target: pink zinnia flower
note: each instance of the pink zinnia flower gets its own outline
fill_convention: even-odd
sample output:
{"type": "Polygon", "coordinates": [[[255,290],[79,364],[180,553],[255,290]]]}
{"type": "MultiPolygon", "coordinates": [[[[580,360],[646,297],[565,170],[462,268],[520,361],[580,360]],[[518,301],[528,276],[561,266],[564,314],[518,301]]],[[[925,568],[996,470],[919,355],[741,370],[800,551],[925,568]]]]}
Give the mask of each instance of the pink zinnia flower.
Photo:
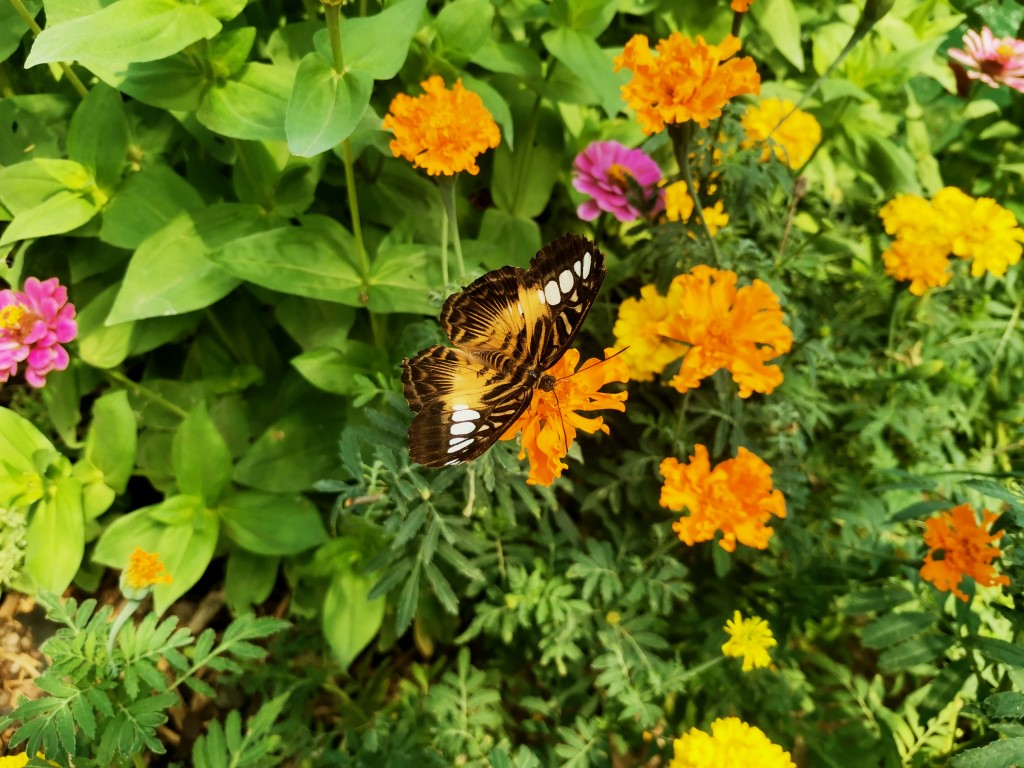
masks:
{"type": "Polygon", "coordinates": [[[996,38],[988,27],[982,27],[980,34],[972,30],[967,32],[963,39],[966,50],[949,49],[949,56],[966,67],[968,77],[980,80],[994,88],[1002,84],[1024,93],[1024,41],[1010,37],[996,38]]]}
{"type": "Polygon", "coordinates": [[[67,289],[60,285],[56,277],[41,281],[34,277],[25,280],[24,291],[0,290],[0,384],[18,372],[19,363],[26,362],[25,380],[33,387],[43,387],[48,372],[66,369],[69,363],[68,353],[61,345],[74,339],[77,333],[74,305],[67,302],[67,289]]]}
{"type": "Polygon", "coordinates": [[[578,208],[578,214],[581,219],[589,221],[597,218],[601,211],[607,211],[624,223],[657,213],[663,206],[663,201],[656,186],[663,176],[656,162],[640,149],[631,149],[615,141],[593,142],[574,161],[573,188],[593,198],[582,203],[578,208]]]}

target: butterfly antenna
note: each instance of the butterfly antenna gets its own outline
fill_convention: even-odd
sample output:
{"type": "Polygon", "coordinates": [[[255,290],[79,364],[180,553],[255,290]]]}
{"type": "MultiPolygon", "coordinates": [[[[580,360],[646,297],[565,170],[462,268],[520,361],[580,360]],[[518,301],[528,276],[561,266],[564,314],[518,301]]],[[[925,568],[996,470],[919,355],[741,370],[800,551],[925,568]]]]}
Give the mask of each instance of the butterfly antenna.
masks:
{"type": "Polygon", "coordinates": [[[564,380],[605,363],[613,359],[624,352],[629,349],[629,345],[618,350],[610,356],[598,361],[593,364],[565,376],[556,379],[556,382],[564,380]]]}
{"type": "Polygon", "coordinates": [[[553,388],[552,391],[556,401],[556,407],[558,411],[561,429],[563,434],[563,444],[567,453],[569,447],[567,433],[565,426],[561,408],[557,393],[557,388],[553,388]]]}

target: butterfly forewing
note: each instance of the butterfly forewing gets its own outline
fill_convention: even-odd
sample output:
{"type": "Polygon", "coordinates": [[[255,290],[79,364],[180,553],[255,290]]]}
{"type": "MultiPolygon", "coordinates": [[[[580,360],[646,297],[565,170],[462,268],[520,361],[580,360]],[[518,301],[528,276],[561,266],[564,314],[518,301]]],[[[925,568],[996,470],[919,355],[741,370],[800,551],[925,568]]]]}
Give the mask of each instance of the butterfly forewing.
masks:
{"type": "Polygon", "coordinates": [[[443,329],[457,348],[430,347],[404,363],[403,382],[409,405],[417,414],[409,430],[410,456],[414,461],[429,466],[444,466],[474,459],[503,435],[528,405],[544,371],[556,363],[575,338],[606,276],[603,256],[593,243],[580,235],[566,235],[543,247],[526,270],[508,266],[486,274],[446,301],[440,317],[443,329]]]}

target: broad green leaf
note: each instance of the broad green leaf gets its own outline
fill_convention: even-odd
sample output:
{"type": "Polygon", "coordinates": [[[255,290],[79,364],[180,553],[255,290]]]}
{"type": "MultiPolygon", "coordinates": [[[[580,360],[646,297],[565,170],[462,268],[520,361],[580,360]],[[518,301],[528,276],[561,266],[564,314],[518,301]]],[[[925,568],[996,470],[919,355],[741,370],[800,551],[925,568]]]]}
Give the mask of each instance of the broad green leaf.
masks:
{"type": "Polygon", "coordinates": [[[1017,768],[1024,755],[1024,737],[1016,737],[997,740],[983,747],[967,750],[951,758],[950,763],[951,768],[1017,768]]]}
{"type": "Polygon", "coordinates": [[[157,551],[161,534],[166,524],[159,520],[156,513],[165,508],[183,510],[182,521],[190,520],[196,500],[183,496],[167,498],[160,504],[142,508],[116,517],[103,531],[93,551],[92,561],[113,568],[122,569],[127,566],[130,554],[138,547],[150,553],[157,551]]]}
{"type": "Polygon", "coordinates": [[[62,191],[85,192],[92,184],[92,177],[88,170],[79,163],[69,160],[45,158],[35,158],[30,160],[5,167],[0,169],[0,201],[14,215],[37,207],[56,194],[62,191]]]}
{"type": "Polygon", "coordinates": [[[219,520],[214,512],[199,508],[188,524],[165,526],[161,532],[156,550],[173,580],[171,584],[159,584],[154,587],[153,595],[154,611],[160,615],[172,604],[198,582],[206,571],[212,559],[219,535],[219,520]]]}
{"type": "Polygon", "coordinates": [[[805,65],[803,53],[801,25],[792,0],[763,0],[752,5],[753,15],[758,24],[767,34],[778,51],[802,73],[805,65]]]}
{"type": "Polygon", "coordinates": [[[214,71],[216,78],[225,78],[234,75],[246,64],[256,39],[257,31],[255,27],[248,26],[223,31],[211,41],[208,59],[214,71]]]}
{"type": "Polygon", "coordinates": [[[220,22],[199,7],[170,0],[120,0],[95,13],[47,28],[38,36],[26,61],[26,67],[52,62],[95,59],[127,63],[160,60],[177,52],[196,41],[213,37],[221,28],[220,22]]]}
{"type": "Polygon", "coordinates": [[[92,409],[92,420],[85,441],[84,458],[101,472],[105,483],[119,493],[123,493],[134,465],[137,437],[136,417],[128,401],[127,392],[122,390],[105,394],[94,402],[92,409]]]}
{"type": "Polygon", "coordinates": [[[469,60],[491,37],[491,31],[494,15],[494,5],[488,0],[453,0],[444,6],[438,14],[435,23],[439,38],[447,54],[452,54],[463,62],[469,60]]]}
{"type": "Polygon", "coordinates": [[[317,301],[298,297],[286,296],[276,305],[276,316],[282,327],[299,345],[303,350],[313,350],[324,347],[344,348],[351,328],[355,320],[355,312],[352,308],[332,302],[317,301]]]}
{"type": "Polygon", "coordinates": [[[533,254],[539,251],[542,245],[542,238],[540,228],[532,218],[514,216],[497,208],[489,208],[484,213],[480,230],[481,239],[497,244],[507,253],[522,254],[533,254]]]}
{"type": "Polygon", "coordinates": [[[98,210],[92,201],[80,193],[62,189],[37,206],[17,214],[0,237],[0,247],[22,240],[67,233],[83,225],[92,219],[98,210]]]}
{"type": "Polygon", "coordinates": [[[257,206],[228,203],[220,203],[195,211],[182,213],[141,244],[133,256],[107,322],[114,324],[136,319],[183,313],[208,306],[226,295],[238,284],[239,280],[221,269],[207,258],[207,254],[225,244],[264,229],[266,224],[262,211],[257,206]]]}
{"type": "Polygon", "coordinates": [[[357,70],[367,73],[376,80],[386,80],[395,77],[405,62],[413,36],[417,30],[426,5],[425,0],[400,0],[374,16],[359,18],[347,18],[342,21],[341,30],[346,70],[357,70]]]}
{"type": "Polygon", "coordinates": [[[595,40],[608,27],[614,17],[616,11],[629,12],[622,8],[619,0],[553,0],[549,19],[552,24],[558,27],[569,27],[595,40]]]}
{"type": "Polygon", "coordinates": [[[126,164],[129,144],[129,125],[123,102],[118,92],[103,84],[97,84],[91,88],[71,119],[67,142],[67,150],[69,158],[80,163],[91,171],[97,184],[107,193],[114,189],[120,180],[126,164]]]}
{"type": "Polygon", "coordinates": [[[1024,668],[1024,647],[996,638],[971,636],[964,639],[964,645],[977,651],[983,656],[990,661],[1019,668],[1024,668]]]}
{"type": "Polygon", "coordinates": [[[1005,691],[993,695],[986,698],[983,703],[985,711],[990,718],[1003,719],[1024,719],[1024,693],[1005,691]]]}
{"type": "Polygon", "coordinates": [[[500,43],[490,39],[472,56],[472,63],[494,72],[514,75],[525,81],[538,81],[542,76],[542,67],[540,58],[537,52],[532,48],[512,43],[500,43]]]}
{"type": "Polygon", "coordinates": [[[196,4],[211,15],[219,19],[226,21],[233,19],[239,15],[245,8],[250,0],[197,0],[196,4]]]}
{"type": "Polygon", "coordinates": [[[863,137],[867,147],[864,172],[872,176],[888,197],[896,193],[921,194],[921,187],[916,175],[916,164],[908,152],[886,137],[873,135],[863,137]]]}
{"type": "Polygon", "coordinates": [[[225,531],[240,547],[259,555],[286,556],[293,555],[324,543],[328,537],[319,513],[315,506],[304,497],[296,494],[281,494],[252,491],[244,491],[230,495],[224,499],[217,509],[225,531]]]}
{"type": "Polygon", "coordinates": [[[237,239],[209,254],[210,261],[235,277],[285,293],[359,306],[366,305],[364,286],[355,266],[357,259],[355,240],[340,224],[320,217],[304,217],[300,227],[282,227],[237,239]]]}
{"type": "Polygon", "coordinates": [[[887,647],[879,656],[878,665],[883,671],[894,672],[905,671],[917,665],[932,663],[949,649],[953,643],[952,638],[933,635],[915,637],[910,640],[887,647]]]}
{"type": "MultiPolygon", "coordinates": [[[[0,99],[0,170],[30,160],[42,158],[61,158],[64,154],[64,133],[67,117],[75,106],[67,97],[56,94],[31,94],[0,99]]],[[[0,216],[4,216],[3,206],[0,206],[0,216]]]]}
{"type": "Polygon", "coordinates": [[[304,378],[319,389],[333,394],[348,395],[353,391],[353,378],[357,374],[369,377],[389,367],[389,360],[379,349],[372,345],[349,339],[342,348],[326,347],[312,350],[293,358],[290,362],[304,378]]]}
{"type": "Polygon", "coordinates": [[[214,132],[228,137],[260,141],[265,140],[285,140],[285,116],[294,76],[289,69],[261,63],[248,63],[231,78],[218,83],[206,93],[196,113],[199,122],[214,132]]]}
{"type": "Polygon", "coordinates": [[[232,470],[232,461],[226,442],[211,419],[205,402],[200,402],[185,418],[176,432],[172,448],[172,456],[176,481],[182,493],[200,497],[209,506],[213,506],[221,497],[230,482],[232,470]]]}
{"type": "Polygon", "coordinates": [[[33,458],[37,452],[55,452],[54,446],[31,422],[8,408],[0,407],[0,475],[10,468],[28,473],[34,473],[38,471],[33,458]]]}
{"type": "MultiPolygon", "coordinates": [[[[0,62],[7,60],[13,52],[17,50],[23,37],[28,31],[29,27],[20,15],[16,12],[12,2],[0,3],[0,62]]],[[[42,6],[41,0],[29,0],[23,3],[25,8],[33,18],[37,16],[42,6]]]]}
{"type": "Polygon", "coordinates": [[[869,648],[882,649],[903,641],[920,632],[925,628],[933,626],[936,618],[931,614],[923,612],[906,612],[880,616],[865,627],[862,632],[862,643],[869,648]]]}
{"type": "Polygon", "coordinates": [[[24,558],[23,572],[37,588],[60,594],[69,586],[78,570],[84,554],[85,536],[85,526],[82,507],[82,486],[75,478],[63,477],[54,481],[43,501],[34,507],[26,536],[27,545],[24,558]]]}
{"type": "Polygon", "coordinates": [[[578,77],[588,85],[595,95],[598,102],[609,116],[614,117],[623,109],[623,103],[620,88],[629,79],[629,73],[625,71],[616,73],[612,63],[612,55],[599,47],[593,38],[573,29],[559,28],[545,32],[542,37],[545,47],[578,77]]]}
{"type": "Polygon", "coordinates": [[[325,635],[340,665],[346,669],[361,651],[365,649],[376,635],[382,625],[386,600],[381,597],[371,600],[367,597],[375,582],[375,578],[363,576],[355,572],[353,565],[346,569],[335,572],[328,587],[323,606],[323,627],[325,635]]]}
{"type": "Polygon", "coordinates": [[[437,302],[430,297],[430,287],[440,285],[440,256],[436,248],[415,244],[383,245],[372,261],[366,292],[368,299],[366,305],[371,311],[383,313],[401,312],[432,315],[437,313],[437,302]]]}
{"type": "Polygon", "coordinates": [[[312,157],[330,149],[348,137],[357,125],[369,102],[374,82],[369,74],[356,70],[350,70],[340,75],[317,51],[307,55],[299,65],[287,109],[285,127],[289,148],[293,154],[303,157],[312,157]]]}
{"type": "Polygon", "coordinates": [[[513,217],[531,219],[541,214],[548,204],[552,191],[560,173],[561,161],[560,147],[549,142],[546,136],[540,136],[529,152],[520,144],[515,155],[503,143],[495,150],[493,176],[491,184],[491,192],[496,206],[513,217]]]}
{"type": "Polygon", "coordinates": [[[157,165],[143,168],[140,172],[131,175],[122,183],[103,210],[100,238],[105,242],[121,248],[134,249],[181,213],[201,208],[205,204],[198,192],[186,181],[167,166],[157,165]]]}
{"type": "Polygon", "coordinates": [[[116,62],[97,60],[88,62],[89,69],[110,86],[146,104],[167,110],[187,112],[197,109],[204,94],[212,82],[202,59],[184,54],[175,55],[150,62],[138,62],[125,66],[116,62]]]}
{"type": "Polygon", "coordinates": [[[234,549],[228,554],[225,578],[225,591],[228,604],[235,613],[250,610],[252,606],[260,604],[269,598],[277,578],[279,567],[279,559],[275,557],[266,557],[254,554],[243,549],[234,549]]]}

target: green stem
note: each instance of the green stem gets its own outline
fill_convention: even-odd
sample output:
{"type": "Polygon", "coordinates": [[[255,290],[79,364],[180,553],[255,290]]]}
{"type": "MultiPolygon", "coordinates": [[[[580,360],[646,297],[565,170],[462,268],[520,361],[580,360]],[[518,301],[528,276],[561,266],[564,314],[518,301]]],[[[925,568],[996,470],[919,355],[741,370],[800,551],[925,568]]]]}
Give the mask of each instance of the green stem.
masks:
{"type": "Polygon", "coordinates": [[[358,257],[364,280],[368,278],[370,271],[369,259],[365,249],[361,227],[358,198],[354,174],[354,166],[352,158],[351,145],[348,138],[343,143],[343,161],[345,172],[347,195],[354,239],[356,243],[358,257]]]}
{"type": "Polygon", "coordinates": [[[119,631],[139,606],[142,601],[134,600],[129,600],[124,606],[121,612],[115,618],[110,628],[106,647],[108,658],[112,656],[113,648],[119,631]]]}
{"type": "Polygon", "coordinates": [[[333,64],[335,71],[339,74],[344,73],[344,66],[341,37],[341,10],[340,5],[325,5],[324,6],[326,24],[330,39],[334,62],[333,64]]]}
{"type": "MultiPolygon", "coordinates": [[[[10,0],[12,6],[16,12],[22,19],[32,32],[35,37],[42,33],[42,28],[37,24],[33,16],[24,5],[21,0],[10,0]]],[[[69,82],[82,99],[88,94],[88,90],[75,73],[67,62],[62,61],[57,63],[61,68],[69,82]]]]}
{"type": "Polygon", "coordinates": [[[465,279],[465,270],[455,206],[455,188],[457,181],[457,175],[439,177],[438,181],[442,202],[448,222],[455,253],[457,270],[456,279],[461,286],[465,279]]]}
{"type": "Polygon", "coordinates": [[[2,63],[0,63],[0,98],[9,98],[14,96],[15,92],[13,86],[7,73],[6,66],[2,63]]]}
{"type": "Polygon", "coordinates": [[[697,192],[690,165],[688,153],[695,126],[691,120],[681,124],[670,125],[668,131],[673,144],[673,148],[676,159],[681,171],[689,194],[693,203],[693,214],[703,230],[710,251],[716,266],[720,263],[720,257],[715,239],[710,230],[704,217],[701,202],[697,192]]]}
{"type": "Polygon", "coordinates": [[[133,380],[116,370],[105,370],[106,375],[113,380],[132,389],[138,394],[144,397],[155,404],[159,405],[183,419],[188,416],[188,412],[151,389],[133,380]]]}
{"type": "Polygon", "coordinates": [[[987,394],[987,380],[999,362],[1007,343],[1016,330],[1024,307],[1024,292],[1015,305],[1003,334],[999,340],[983,376],[981,376],[972,401],[968,409],[965,419],[972,422],[976,413],[987,394]]]}
{"type": "Polygon", "coordinates": [[[449,289],[449,262],[448,258],[449,238],[449,220],[447,209],[444,203],[444,190],[439,188],[442,200],[441,234],[441,261],[442,283],[442,292],[447,296],[449,289]]]}

